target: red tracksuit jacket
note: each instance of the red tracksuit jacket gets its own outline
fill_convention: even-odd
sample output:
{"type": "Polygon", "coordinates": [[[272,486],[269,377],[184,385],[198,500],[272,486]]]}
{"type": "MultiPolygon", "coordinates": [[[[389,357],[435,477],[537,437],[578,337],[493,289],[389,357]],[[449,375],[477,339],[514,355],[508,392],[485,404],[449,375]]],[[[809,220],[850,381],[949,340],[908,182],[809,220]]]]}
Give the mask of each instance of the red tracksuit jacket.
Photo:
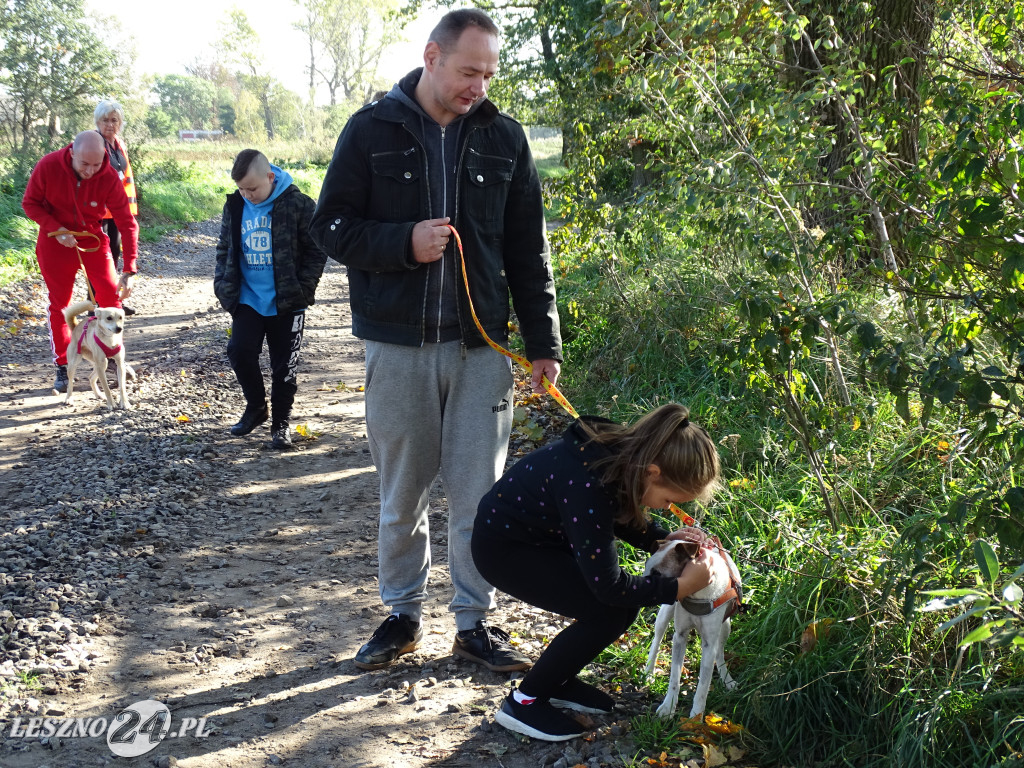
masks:
{"type": "MultiPolygon", "coordinates": [[[[79,180],[72,167],[71,145],[42,157],[30,176],[23,200],[23,208],[29,218],[40,225],[35,252],[41,257],[63,257],[70,251],[48,234],[63,227],[72,231],[89,231],[100,237],[101,251],[110,254],[109,241],[101,229],[101,219],[108,208],[122,236],[124,272],[132,273],[137,272],[138,226],[130,210],[129,201],[121,180],[105,156],[101,169],[88,180],[79,180]]],[[[93,245],[90,237],[80,241],[85,248],[93,245]]]]}

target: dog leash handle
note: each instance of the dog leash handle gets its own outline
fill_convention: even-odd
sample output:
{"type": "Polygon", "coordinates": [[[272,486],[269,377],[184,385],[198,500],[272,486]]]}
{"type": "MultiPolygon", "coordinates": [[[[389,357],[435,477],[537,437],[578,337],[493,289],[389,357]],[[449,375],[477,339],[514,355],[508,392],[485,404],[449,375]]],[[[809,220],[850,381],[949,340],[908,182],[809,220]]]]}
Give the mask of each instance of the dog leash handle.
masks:
{"type": "Polygon", "coordinates": [[[75,250],[82,270],[86,275],[86,283],[90,300],[95,306],[97,302],[81,256],[83,252],[91,253],[99,250],[101,243],[99,236],[89,231],[67,231],[56,231],[48,233],[47,237],[58,237],[65,234],[69,234],[75,237],[75,250]],[[84,248],[78,243],[78,237],[91,237],[95,239],[97,244],[94,247],[84,248]]]}

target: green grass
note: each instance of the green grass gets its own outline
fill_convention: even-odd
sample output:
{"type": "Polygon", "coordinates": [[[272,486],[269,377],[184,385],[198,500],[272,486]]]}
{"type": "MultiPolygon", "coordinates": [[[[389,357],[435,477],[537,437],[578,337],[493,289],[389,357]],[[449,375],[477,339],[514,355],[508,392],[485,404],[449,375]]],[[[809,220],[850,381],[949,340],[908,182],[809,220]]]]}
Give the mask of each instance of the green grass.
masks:
{"type": "Polygon", "coordinates": [[[2,191],[0,195],[0,287],[38,272],[34,248],[38,229],[37,225],[25,216],[21,206],[21,196],[12,192],[2,191]]]}
{"type": "MultiPolygon", "coordinates": [[[[940,634],[937,627],[951,615],[913,613],[907,588],[957,584],[973,578],[962,564],[972,534],[944,516],[951,494],[980,482],[998,465],[997,457],[967,454],[952,462],[944,458],[965,426],[955,414],[936,411],[928,428],[903,423],[889,394],[859,384],[850,414],[830,427],[831,448],[822,451],[843,510],[838,528],[828,524],[818,489],[780,403],[753,384],[746,371],[719,365],[718,345],[731,344],[730,290],[722,266],[705,252],[691,253],[689,244],[633,223],[620,227],[613,212],[597,233],[555,232],[553,256],[566,358],[560,387],[579,410],[627,421],[665,401],[684,402],[720,447],[725,488],[708,511],[690,510],[731,549],[742,574],[750,611],[735,618],[726,656],[740,688],[727,692],[715,677],[707,708],[748,729],[748,758],[758,765],[930,768],[985,768],[1018,765],[1024,739],[1024,652],[978,646],[957,648],[971,623],[940,634]],[[821,631],[814,648],[801,648],[801,637],[814,625],[821,631]]],[[[688,748],[675,723],[660,724],[652,714],[665,691],[666,678],[642,679],[657,609],[645,609],[631,631],[598,659],[604,677],[650,687],[652,709],[632,722],[638,747],[650,757],[688,748]]],[[[623,546],[625,566],[639,573],[644,558],[623,546]]],[[[694,681],[684,685],[680,711],[687,713],[694,681]]],[[[690,640],[690,670],[698,669],[699,643],[690,640]]],[[[810,362],[801,364],[825,381],[828,376],[810,362]]],[[[669,644],[665,642],[661,662],[666,667],[669,644]]]]}

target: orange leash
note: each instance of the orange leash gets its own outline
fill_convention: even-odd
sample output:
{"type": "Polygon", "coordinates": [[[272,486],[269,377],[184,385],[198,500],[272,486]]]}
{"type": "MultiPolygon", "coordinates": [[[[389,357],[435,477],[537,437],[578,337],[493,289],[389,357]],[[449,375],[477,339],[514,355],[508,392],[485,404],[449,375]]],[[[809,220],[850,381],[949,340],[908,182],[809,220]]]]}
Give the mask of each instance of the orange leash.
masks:
{"type": "Polygon", "coordinates": [[[74,236],[76,240],[76,244],[75,248],[82,270],[86,275],[86,280],[89,297],[94,305],[97,303],[81,256],[82,252],[94,252],[100,249],[100,237],[91,232],[85,231],[68,231],[60,232],[56,231],[48,234],[47,237],[55,237],[65,234],[69,234],[74,236]],[[78,237],[93,237],[97,242],[96,246],[87,248],[81,247],[78,243],[78,237]]]}
{"type": "MultiPolygon", "coordinates": [[[[533,370],[532,363],[524,357],[503,347],[492,340],[487,334],[478,318],[472,301],[468,279],[468,274],[464,256],[462,241],[455,227],[449,224],[448,227],[451,231],[457,244],[462,275],[471,315],[477,329],[488,345],[503,355],[516,362],[528,372],[532,374],[533,370]]],[[[551,397],[566,411],[577,420],[580,416],[567,399],[549,379],[545,374],[542,378],[542,385],[551,397]]],[[[696,526],[696,521],[689,515],[675,504],[671,504],[669,508],[685,525],[696,526]]]]}

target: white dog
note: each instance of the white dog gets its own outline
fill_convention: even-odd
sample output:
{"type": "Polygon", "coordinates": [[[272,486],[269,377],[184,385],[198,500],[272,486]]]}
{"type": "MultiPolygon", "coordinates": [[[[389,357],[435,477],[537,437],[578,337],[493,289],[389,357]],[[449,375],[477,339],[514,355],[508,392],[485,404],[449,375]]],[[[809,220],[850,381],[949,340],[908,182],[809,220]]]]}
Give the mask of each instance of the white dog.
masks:
{"type": "Polygon", "coordinates": [[[74,304],[64,310],[64,316],[71,330],[71,340],[67,351],[68,365],[68,387],[65,404],[69,404],[72,398],[76,368],[83,357],[94,365],[90,378],[90,385],[97,398],[103,398],[96,383],[102,384],[109,411],[113,409],[113,397],[106,379],[107,359],[113,359],[116,367],[119,396],[119,409],[130,409],[126,389],[126,367],[123,343],[124,311],[118,308],[96,308],[93,303],[86,301],[74,304]],[[82,323],[77,323],[76,316],[93,309],[95,314],[82,323]]]}
{"type": "Polygon", "coordinates": [[[715,574],[712,584],[673,604],[660,606],[645,673],[648,677],[653,672],[659,649],[670,619],[674,618],[675,631],[673,637],[668,693],[656,713],[663,718],[672,717],[676,711],[688,637],[691,629],[696,630],[701,641],[701,661],[698,682],[690,715],[691,719],[703,713],[716,664],[724,685],[731,691],[737,684],[725,666],[724,647],[731,630],[731,616],[741,608],[742,589],[738,571],[727,551],[713,538],[693,528],[693,536],[685,540],[668,540],[646,561],[645,576],[654,573],[670,577],[678,577],[686,564],[703,549],[713,561],[715,574]]]}

